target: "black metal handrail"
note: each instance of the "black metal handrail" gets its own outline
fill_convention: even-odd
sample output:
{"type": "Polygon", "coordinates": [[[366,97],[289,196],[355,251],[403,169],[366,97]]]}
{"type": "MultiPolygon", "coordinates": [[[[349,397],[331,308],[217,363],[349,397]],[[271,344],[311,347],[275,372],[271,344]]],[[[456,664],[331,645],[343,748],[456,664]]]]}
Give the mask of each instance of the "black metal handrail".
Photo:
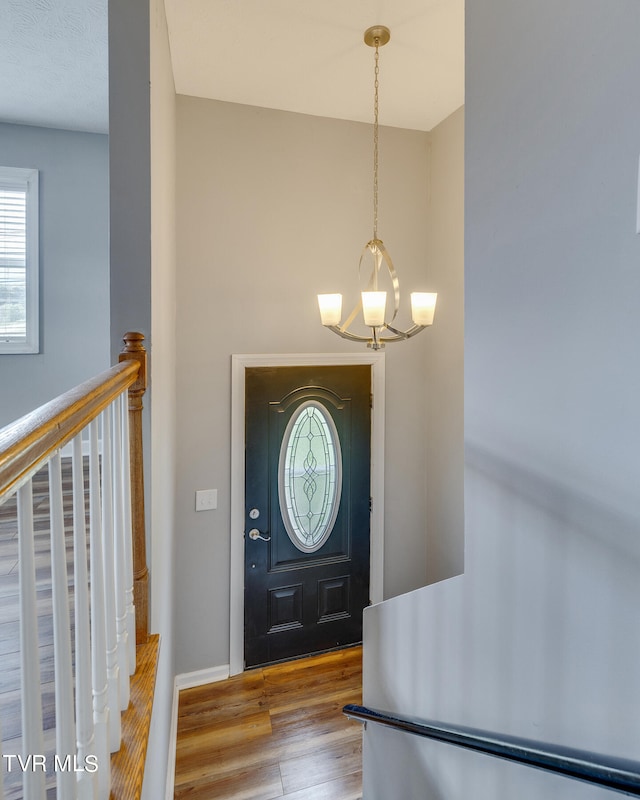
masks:
{"type": "Polygon", "coordinates": [[[632,796],[640,796],[640,762],[527,739],[459,726],[395,715],[353,704],[349,704],[343,707],[343,713],[349,718],[364,722],[372,722],[431,739],[436,740],[589,783],[632,796]]]}

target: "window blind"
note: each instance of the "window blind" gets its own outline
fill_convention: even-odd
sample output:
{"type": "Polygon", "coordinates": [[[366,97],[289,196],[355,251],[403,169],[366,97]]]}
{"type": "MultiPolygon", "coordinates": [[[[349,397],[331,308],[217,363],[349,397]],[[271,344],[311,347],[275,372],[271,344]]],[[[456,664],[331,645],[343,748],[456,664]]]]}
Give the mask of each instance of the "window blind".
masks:
{"type": "Polygon", "coordinates": [[[27,191],[4,186],[0,183],[0,337],[7,339],[27,337],[27,233],[26,229],[27,209],[27,191]]]}

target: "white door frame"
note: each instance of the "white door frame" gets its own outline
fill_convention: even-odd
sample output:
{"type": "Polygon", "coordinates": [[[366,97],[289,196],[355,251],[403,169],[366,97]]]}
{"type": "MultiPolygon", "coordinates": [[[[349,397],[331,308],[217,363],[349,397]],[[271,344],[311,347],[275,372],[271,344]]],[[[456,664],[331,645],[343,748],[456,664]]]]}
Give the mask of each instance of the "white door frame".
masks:
{"type": "Polygon", "coordinates": [[[359,354],[340,353],[336,354],[272,354],[232,355],[231,442],[231,536],[230,559],[230,675],[240,674],[244,669],[244,530],[245,508],[245,369],[251,367],[321,366],[370,364],[372,368],[372,386],[373,404],[371,422],[371,495],[373,499],[370,535],[370,599],[374,604],[383,600],[384,534],[383,528],[384,512],[384,476],[385,362],[383,353],[371,352],[359,354]]]}

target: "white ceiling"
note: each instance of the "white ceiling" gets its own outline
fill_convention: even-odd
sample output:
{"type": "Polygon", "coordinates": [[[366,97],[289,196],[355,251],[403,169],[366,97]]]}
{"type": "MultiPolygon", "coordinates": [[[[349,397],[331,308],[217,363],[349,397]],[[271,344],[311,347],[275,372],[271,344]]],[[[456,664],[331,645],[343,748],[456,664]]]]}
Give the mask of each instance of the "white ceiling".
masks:
{"type": "MultiPolygon", "coordinates": [[[[179,93],[322,116],[362,121],[372,121],[373,51],[362,42],[365,28],[380,23],[391,29],[391,42],[380,51],[380,123],[427,131],[464,103],[464,0],[287,0],[165,0],[176,89],[179,93]]],[[[107,0],[1,0],[0,5],[0,119],[11,122],[101,132],[108,129],[107,0]]]]}
{"type": "Polygon", "coordinates": [[[362,40],[365,29],[379,23],[391,28],[391,41],[380,52],[380,123],[427,131],[464,103],[464,0],[322,0],[313,3],[308,0],[165,0],[176,89],[178,93],[343,119],[372,121],[374,53],[362,40]]]}
{"type": "Polygon", "coordinates": [[[0,121],[100,132],[106,132],[108,125],[107,10],[106,0],[0,0],[0,121]]]}

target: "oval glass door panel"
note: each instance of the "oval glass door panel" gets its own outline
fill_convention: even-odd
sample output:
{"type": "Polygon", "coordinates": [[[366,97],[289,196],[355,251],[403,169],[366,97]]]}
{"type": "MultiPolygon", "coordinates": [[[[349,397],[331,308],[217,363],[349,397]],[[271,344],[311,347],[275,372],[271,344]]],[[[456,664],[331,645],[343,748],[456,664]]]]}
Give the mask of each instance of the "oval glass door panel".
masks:
{"type": "Polygon", "coordinates": [[[284,434],[280,450],[278,470],[278,489],[280,509],[286,531],[293,544],[302,552],[311,553],[321,548],[331,534],[339,508],[342,486],[342,458],[337,429],[331,416],[321,403],[312,400],[302,404],[291,417],[284,434]]]}

